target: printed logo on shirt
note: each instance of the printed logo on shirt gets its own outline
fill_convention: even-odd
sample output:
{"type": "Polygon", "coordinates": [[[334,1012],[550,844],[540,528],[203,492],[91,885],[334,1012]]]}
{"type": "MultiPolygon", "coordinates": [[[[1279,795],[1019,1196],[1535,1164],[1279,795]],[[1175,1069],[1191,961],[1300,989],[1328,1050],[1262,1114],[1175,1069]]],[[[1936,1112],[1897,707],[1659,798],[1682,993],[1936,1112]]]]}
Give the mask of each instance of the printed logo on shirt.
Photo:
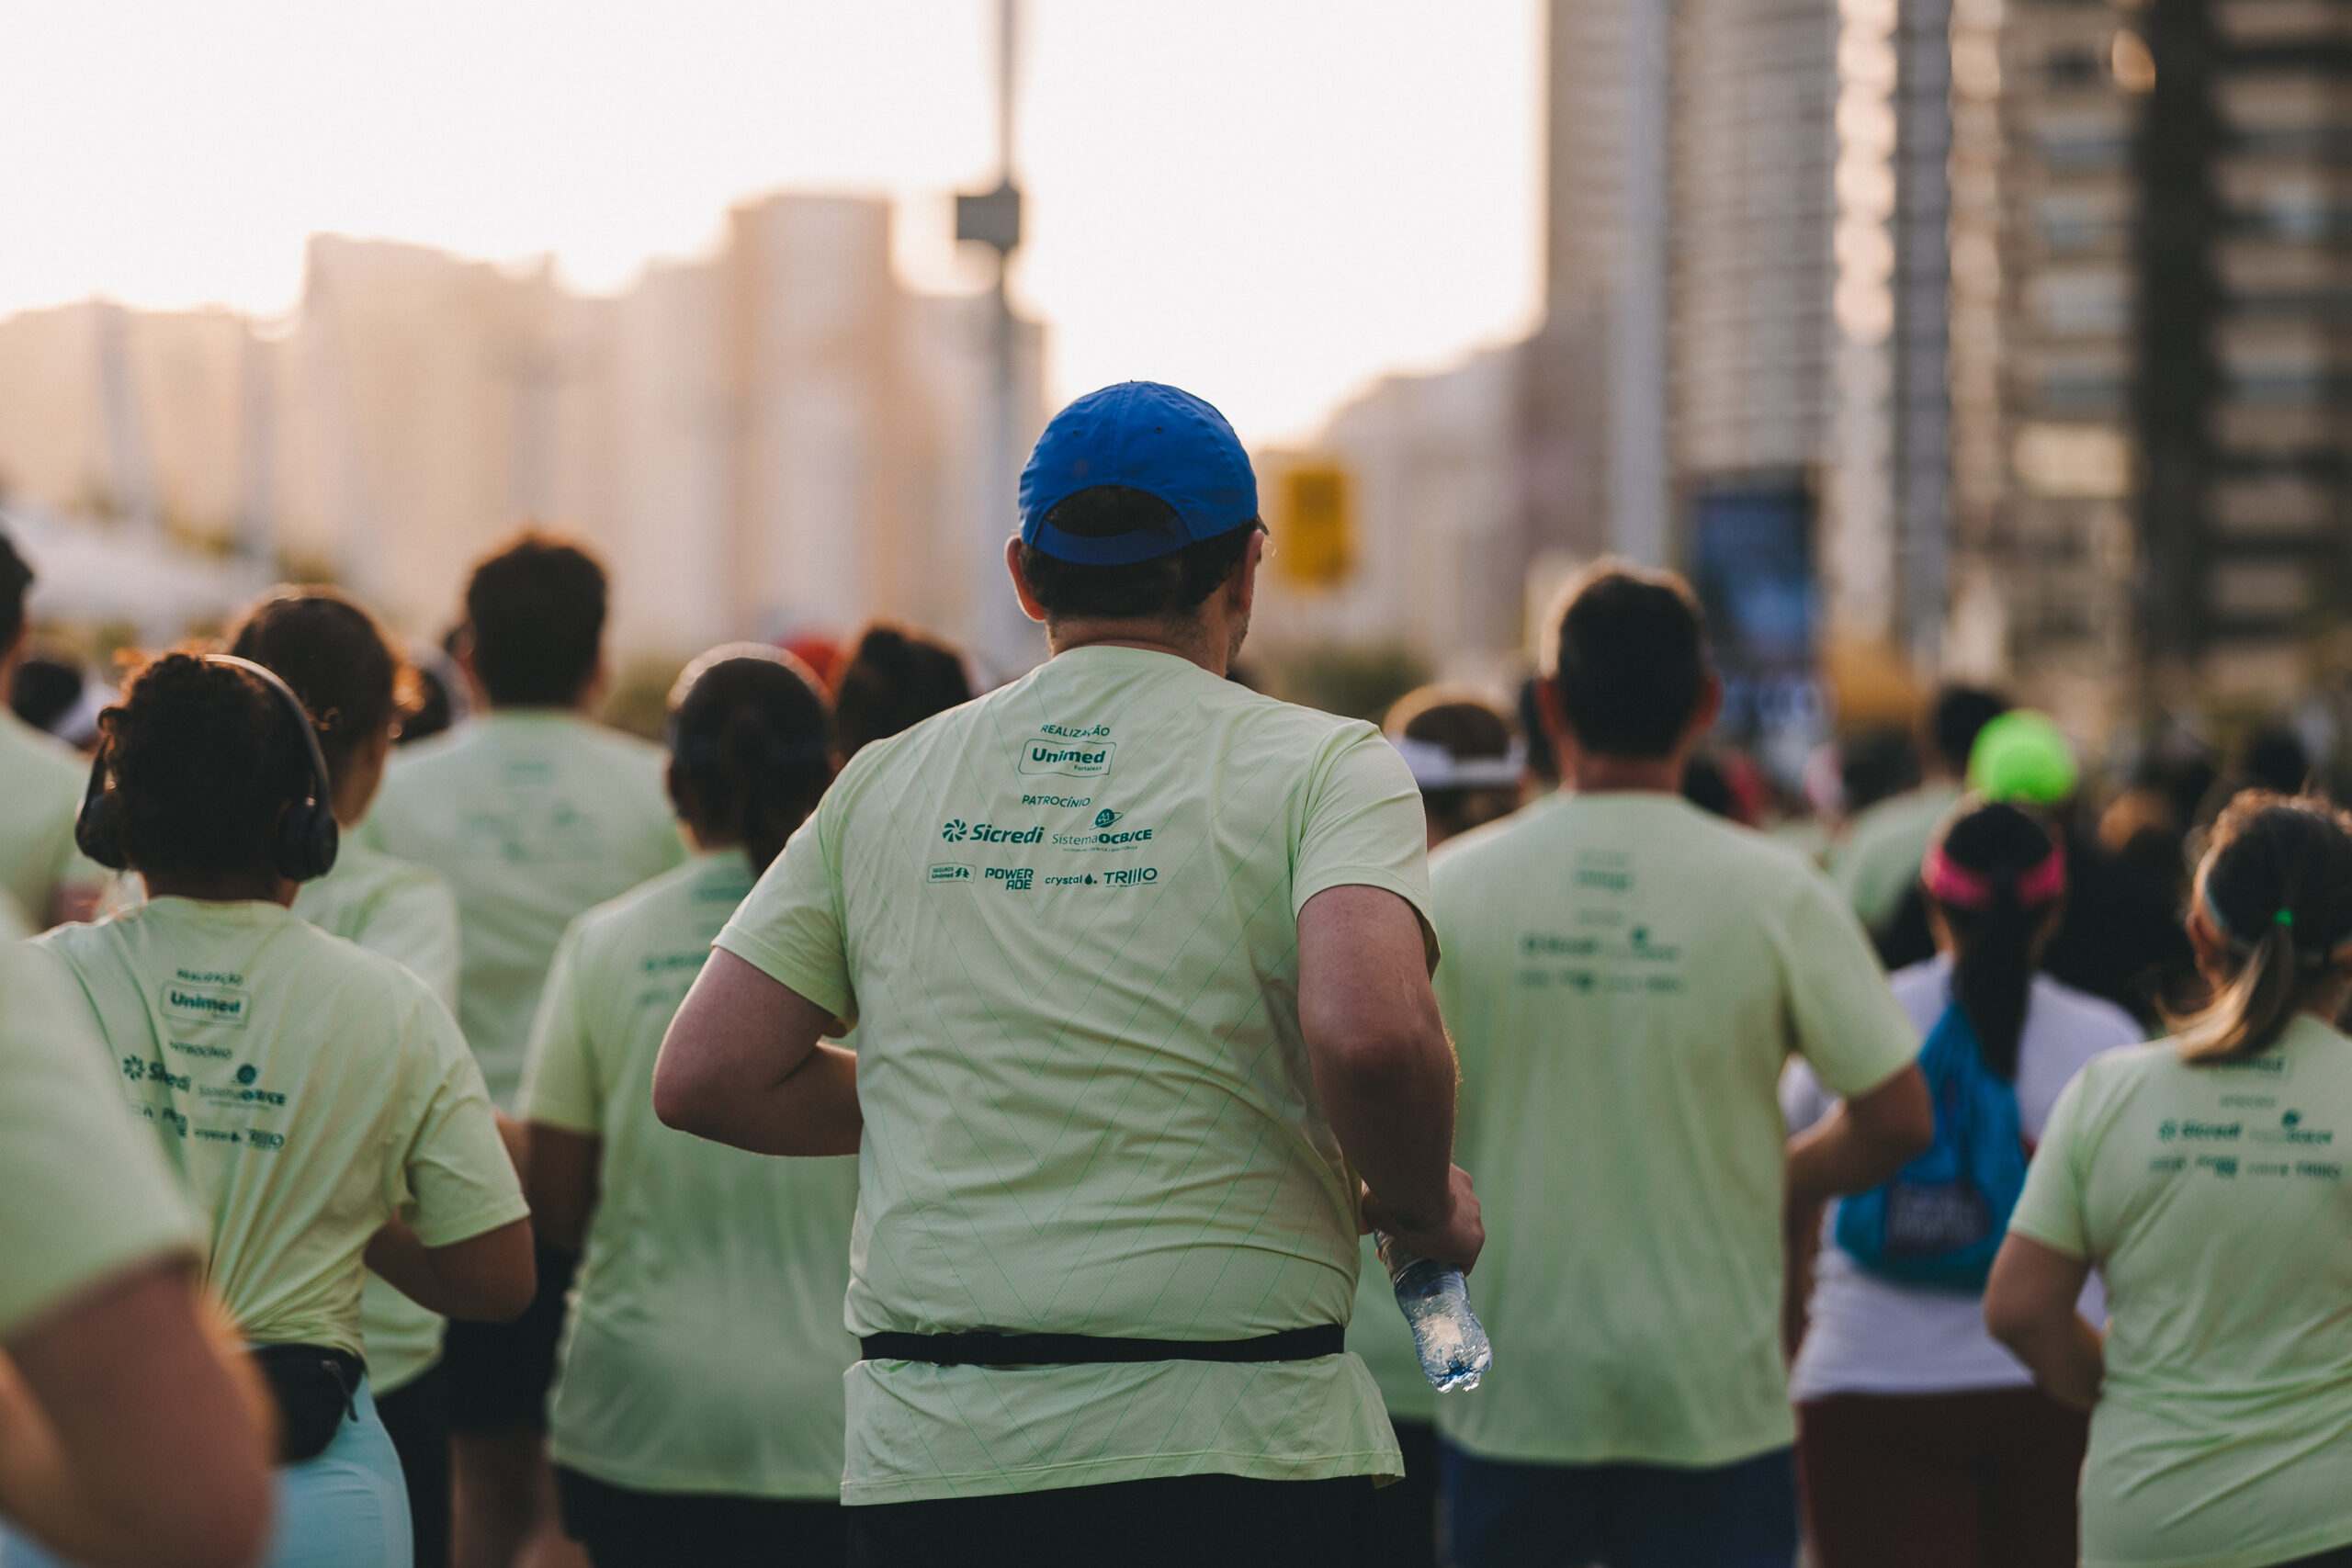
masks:
{"type": "MultiPolygon", "coordinates": [[[[1117,849],[1148,842],[1153,840],[1156,829],[1151,828],[1073,833],[1055,833],[1052,838],[1053,844],[1066,850],[1087,850],[1117,849]]],[[[1118,820],[1117,814],[1106,813],[1114,821],[1118,820]]],[[[1098,817],[1098,827],[1105,827],[1098,817]]]]}
{"type": "Polygon", "coordinates": [[[1102,874],[1102,879],[1107,886],[1114,888],[1149,885],[1156,882],[1159,874],[1157,867],[1133,867],[1108,871],[1102,874]]]}
{"type": "Polygon", "coordinates": [[[1003,827],[985,822],[968,824],[961,819],[951,819],[942,825],[941,835],[943,841],[953,843],[973,842],[978,843],[1027,844],[1040,842],[1046,834],[1042,826],[1034,826],[1024,829],[1003,827]]]}
{"type": "Polygon", "coordinates": [[[164,1061],[147,1060],[133,1056],[121,1058],[121,1067],[127,1079],[134,1083],[146,1082],[161,1084],[172,1089],[185,1092],[191,1087],[191,1078],[186,1075],[174,1074],[164,1061]]]}
{"type": "Polygon", "coordinates": [[[189,1043],[174,1040],[166,1043],[170,1050],[210,1060],[229,1060],[233,1055],[232,1049],[223,1045],[189,1043]]]}
{"type": "Polygon", "coordinates": [[[2290,1109],[2279,1117],[2279,1125],[2277,1129],[2256,1128],[2248,1134],[2252,1141],[2307,1145],[2324,1145],[2333,1144],[2334,1130],[2304,1126],[2302,1113],[2290,1109]]]}
{"type": "Polygon", "coordinates": [[[1117,742],[1107,740],[1070,741],[1047,733],[1023,742],[1013,756],[1019,772],[1024,774],[1060,774],[1078,777],[1098,777],[1109,772],[1114,761],[1117,742]]]}
{"type": "Polygon", "coordinates": [[[1109,725],[1098,725],[1089,728],[1077,728],[1050,724],[1041,726],[1042,732],[1046,736],[1058,739],[1077,740],[1103,739],[1113,733],[1109,725]]]}
{"type": "Polygon", "coordinates": [[[1035,873],[1031,867],[987,867],[983,874],[988,881],[1002,883],[1010,891],[1030,891],[1033,887],[1035,873]]]}
{"type": "Polygon", "coordinates": [[[1092,823],[1098,829],[1109,828],[1121,819],[1123,814],[1119,812],[1106,807],[1097,813],[1092,823]]]}
{"type": "Polygon", "coordinates": [[[165,985],[163,996],[165,1013],[176,1021],[245,1027],[249,1018],[251,997],[248,991],[215,986],[208,986],[175,980],[165,985]]]}
{"type": "Polygon", "coordinates": [[[929,868],[929,880],[933,883],[969,883],[972,879],[972,869],[967,865],[957,863],[935,863],[929,868]]]}
{"type": "Polygon", "coordinates": [[[1092,804],[1092,796],[1077,797],[1055,795],[1023,794],[1020,801],[1025,806],[1039,806],[1068,808],[1085,808],[1092,804]]]}

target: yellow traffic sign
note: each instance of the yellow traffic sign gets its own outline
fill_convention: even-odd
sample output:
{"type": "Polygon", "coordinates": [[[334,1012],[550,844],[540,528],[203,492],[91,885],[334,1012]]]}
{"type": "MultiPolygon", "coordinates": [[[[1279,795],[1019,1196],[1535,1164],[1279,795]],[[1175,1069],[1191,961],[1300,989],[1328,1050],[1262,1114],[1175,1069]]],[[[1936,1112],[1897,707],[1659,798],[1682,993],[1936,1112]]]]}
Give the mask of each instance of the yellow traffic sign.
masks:
{"type": "Polygon", "coordinates": [[[1335,462],[1317,462],[1298,465],[1284,471],[1279,487],[1283,507],[1278,520],[1276,560],[1287,579],[1303,586],[1329,587],[1345,581],[1353,567],[1353,523],[1351,484],[1347,471],[1335,462]]]}

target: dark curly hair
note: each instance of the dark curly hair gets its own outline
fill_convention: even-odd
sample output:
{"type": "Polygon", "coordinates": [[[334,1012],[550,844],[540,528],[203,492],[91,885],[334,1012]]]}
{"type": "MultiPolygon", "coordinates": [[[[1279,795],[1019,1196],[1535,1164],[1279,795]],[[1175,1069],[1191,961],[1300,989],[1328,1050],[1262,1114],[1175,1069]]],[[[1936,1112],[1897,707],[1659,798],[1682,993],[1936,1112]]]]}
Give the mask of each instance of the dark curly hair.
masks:
{"type": "Polygon", "coordinates": [[[111,778],[122,852],[131,868],[148,875],[199,884],[273,872],[277,823],[288,805],[306,798],[313,785],[307,749],[285,700],[249,672],[176,651],[153,660],[131,676],[119,703],[100,715],[101,748],[111,778]]]}
{"type": "Polygon", "coordinates": [[[865,744],[895,735],[931,716],[970,700],[973,694],[962,659],[955,649],[910,628],[879,622],[863,632],[851,657],[836,673],[832,693],[837,750],[843,763],[865,744]]]}
{"type": "Polygon", "coordinates": [[[270,668],[288,683],[308,709],[333,781],[338,784],[356,751],[418,705],[417,677],[368,612],[331,587],[289,586],[274,589],[248,608],[229,634],[228,651],[270,668]]]}
{"type": "Polygon", "coordinates": [[[833,775],[828,707],[814,677],[799,660],[763,645],[735,644],[713,649],[690,664],[673,687],[667,729],[672,757],[668,788],[680,817],[707,838],[741,843],[756,873],[764,871],[822,796],[833,775]]]}

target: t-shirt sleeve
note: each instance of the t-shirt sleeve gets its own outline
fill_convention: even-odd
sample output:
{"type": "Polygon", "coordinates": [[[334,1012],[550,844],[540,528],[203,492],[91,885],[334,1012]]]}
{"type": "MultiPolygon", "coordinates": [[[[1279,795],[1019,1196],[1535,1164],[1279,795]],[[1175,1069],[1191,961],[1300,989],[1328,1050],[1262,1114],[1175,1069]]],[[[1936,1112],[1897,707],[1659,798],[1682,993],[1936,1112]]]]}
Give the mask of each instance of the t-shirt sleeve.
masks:
{"type": "Polygon", "coordinates": [[[520,1104],[526,1119],[592,1136],[602,1132],[604,1105],[586,1032],[588,1012],[580,991],[589,976],[581,958],[582,930],[576,921],[558,947],[535,1019],[526,1060],[520,1104]]]}
{"type": "Polygon", "coordinates": [[[717,938],[714,945],[737,956],[851,1026],[856,1022],[856,1004],[849,976],[839,868],[842,794],[838,785],[790,840],[717,938]]]}
{"type": "Polygon", "coordinates": [[[421,875],[390,891],[360,936],[362,945],[397,960],[424,982],[454,1014],[458,1005],[460,965],[459,915],[454,890],[438,875],[421,875]]]}
{"type": "Polygon", "coordinates": [[[404,1168],[409,1196],[401,1214],[427,1247],[453,1245],[526,1217],[529,1209],[496,1125],[494,1110],[477,1064],[447,1010],[421,996],[412,1010],[410,1026],[428,1038],[430,1066],[422,1077],[422,1098],[404,1168]]]}
{"type": "Polygon", "coordinates": [[[0,950],[0,1339],[115,1274],[146,1260],[200,1251],[204,1231],[166,1167],[153,1134],[130,1111],[85,1005],[51,957],[12,943],[0,950]]]}
{"type": "Polygon", "coordinates": [[[2098,1071],[2094,1066],[2077,1074],[2061,1093],[2043,1129],[2043,1136],[2028,1168],[2025,1185],[2011,1216],[2009,1228],[2070,1257],[2088,1259],[2091,1250],[2085,1204],[2085,1175],[2091,1152],[2085,1105],[2087,1085],[2098,1071]]]}
{"type": "Polygon", "coordinates": [[[1824,878],[1808,871],[1791,914],[1784,953],[1789,1016],[1794,1045],[1830,1093],[1849,1098],[1877,1088],[1917,1057],[1921,1041],[1907,1014],[1897,1001],[1856,919],[1824,878]]]}
{"type": "Polygon", "coordinates": [[[1317,894],[1340,886],[1369,886],[1393,892],[1410,905],[1421,920],[1433,963],[1436,955],[1427,852],[1427,827],[1420,795],[1406,762],[1374,728],[1354,726],[1335,740],[1309,782],[1309,794],[1293,857],[1292,908],[1295,915],[1317,894]]]}

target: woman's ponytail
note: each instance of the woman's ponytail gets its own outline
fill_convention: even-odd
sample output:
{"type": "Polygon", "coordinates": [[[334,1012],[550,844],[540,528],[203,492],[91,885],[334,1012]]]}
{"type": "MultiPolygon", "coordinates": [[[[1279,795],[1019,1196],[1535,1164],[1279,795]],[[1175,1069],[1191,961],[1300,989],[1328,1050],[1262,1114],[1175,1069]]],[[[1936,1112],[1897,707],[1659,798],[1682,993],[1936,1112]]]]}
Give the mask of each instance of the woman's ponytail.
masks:
{"type": "Polygon", "coordinates": [[[2209,948],[2221,948],[2229,978],[2203,1010],[2172,1020],[2176,1047],[2188,1062],[2213,1064],[2246,1059],[2272,1046],[2318,990],[2341,976],[2339,966],[2352,953],[2352,817],[2324,798],[2249,791],[2236,795],[2216,822],[2196,880],[2190,919],[2209,948]]]}
{"type": "Polygon", "coordinates": [[[1922,865],[1923,891],[1943,919],[1953,942],[1953,995],[1976,1035],[1979,1055],[1987,1069],[2004,1080],[2014,1080],[2038,953],[2066,888],[2062,843],[2051,829],[2015,806],[1994,804],[1964,808],[1941,828],[1922,865]]]}

